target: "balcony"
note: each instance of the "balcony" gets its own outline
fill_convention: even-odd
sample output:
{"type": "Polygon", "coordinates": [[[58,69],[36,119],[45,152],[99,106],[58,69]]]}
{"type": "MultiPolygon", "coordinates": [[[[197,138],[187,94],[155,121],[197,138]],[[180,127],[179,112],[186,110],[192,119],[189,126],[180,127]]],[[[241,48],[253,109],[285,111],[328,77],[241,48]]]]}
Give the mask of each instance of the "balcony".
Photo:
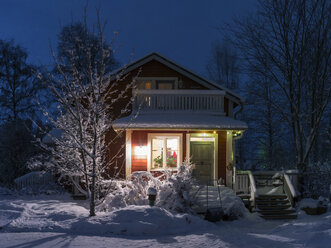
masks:
{"type": "Polygon", "coordinates": [[[152,113],[150,114],[161,113],[181,113],[179,112],[188,113],[195,113],[219,115],[225,115],[224,110],[224,98],[225,92],[216,90],[134,90],[133,93],[135,100],[133,104],[133,111],[141,114],[145,114],[152,113]]]}

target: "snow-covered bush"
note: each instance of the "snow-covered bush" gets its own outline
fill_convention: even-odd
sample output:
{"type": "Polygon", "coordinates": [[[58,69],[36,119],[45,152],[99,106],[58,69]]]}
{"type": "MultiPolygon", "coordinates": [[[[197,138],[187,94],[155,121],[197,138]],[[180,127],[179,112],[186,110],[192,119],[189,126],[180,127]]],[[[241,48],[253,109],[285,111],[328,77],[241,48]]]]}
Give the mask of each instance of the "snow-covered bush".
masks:
{"type": "Polygon", "coordinates": [[[330,162],[326,162],[322,163],[318,162],[319,163],[311,164],[309,165],[305,174],[304,173],[305,181],[303,196],[306,198],[312,198],[316,199],[320,196],[329,197],[330,192],[331,180],[331,164],[330,162]]]}
{"type": "Polygon", "coordinates": [[[189,193],[190,190],[194,184],[194,180],[192,177],[192,165],[189,161],[185,161],[178,169],[177,173],[172,173],[171,171],[167,171],[158,177],[153,176],[150,172],[134,172],[132,175],[132,180],[126,181],[112,181],[109,183],[110,191],[99,206],[99,209],[106,211],[131,205],[148,205],[148,190],[151,186],[157,190],[156,206],[179,212],[190,212],[192,211],[190,207],[193,199],[190,198],[189,193]]]}
{"type": "Polygon", "coordinates": [[[13,193],[14,192],[10,189],[5,187],[0,187],[0,196],[7,195],[12,195],[13,193]]]}
{"type": "Polygon", "coordinates": [[[222,187],[221,186],[220,191],[222,206],[224,213],[226,219],[231,220],[237,219],[241,217],[245,217],[249,212],[247,208],[245,206],[242,200],[237,196],[233,190],[227,187],[222,187]]]}

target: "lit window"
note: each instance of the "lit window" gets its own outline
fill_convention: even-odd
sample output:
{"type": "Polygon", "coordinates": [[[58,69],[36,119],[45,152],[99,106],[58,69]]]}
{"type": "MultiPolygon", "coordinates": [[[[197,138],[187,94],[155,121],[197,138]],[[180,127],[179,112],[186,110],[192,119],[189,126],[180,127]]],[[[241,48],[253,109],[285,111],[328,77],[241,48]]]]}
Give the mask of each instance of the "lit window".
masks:
{"type": "Polygon", "coordinates": [[[151,169],[174,169],[178,167],[180,161],[179,156],[180,140],[180,136],[155,136],[151,138],[151,169]]]}
{"type": "Polygon", "coordinates": [[[173,80],[156,80],[156,85],[157,89],[163,90],[167,90],[174,89],[175,81],[173,80]]]}
{"type": "Polygon", "coordinates": [[[145,81],[145,89],[148,90],[152,89],[152,82],[150,81],[145,81]]]}
{"type": "Polygon", "coordinates": [[[165,90],[178,89],[178,78],[174,77],[155,77],[157,78],[151,77],[144,77],[140,78],[137,78],[136,85],[137,89],[142,90],[153,90],[151,89],[165,90]]]}
{"type": "Polygon", "coordinates": [[[152,89],[152,82],[149,80],[139,80],[137,84],[137,88],[140,89],[144,89],[148,90],[152,89]]]}

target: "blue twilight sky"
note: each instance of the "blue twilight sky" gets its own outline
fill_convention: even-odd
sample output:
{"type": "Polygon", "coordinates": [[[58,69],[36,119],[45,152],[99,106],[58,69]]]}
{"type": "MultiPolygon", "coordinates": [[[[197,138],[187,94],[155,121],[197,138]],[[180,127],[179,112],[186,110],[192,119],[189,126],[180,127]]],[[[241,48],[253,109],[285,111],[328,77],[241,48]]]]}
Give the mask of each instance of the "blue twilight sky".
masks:
{"type": "MultiPolygon", "coordinates": [[[[154,51],[159,53],[197,73],[205,76],[205,66],[209,58],[212,43],[218,40],[222,40],[222,34],[215,28],[225,23],[230,22],[234,16],[244,16],[249,12],[254,12],[257,0],[131,0],[88,0],[88,19],[91,24],[95,23],[96,15],[95,9],[100,5],[102,19],[108,21],[107,31],[109,39],[115,30],[120,32],[116,43],[120,46],[115,56],[123,63],[128,62],[130,53],[133,52],[136,59],[154,51]]],[[[0,0],[0,39],[13,39],[28,50],[30,61],[38,65],[53,63],[50,55],[49,46],[56,47],[57,35],[63,26],[73,21],[81,19],[86,1],[80,0],[0,0]]]]}

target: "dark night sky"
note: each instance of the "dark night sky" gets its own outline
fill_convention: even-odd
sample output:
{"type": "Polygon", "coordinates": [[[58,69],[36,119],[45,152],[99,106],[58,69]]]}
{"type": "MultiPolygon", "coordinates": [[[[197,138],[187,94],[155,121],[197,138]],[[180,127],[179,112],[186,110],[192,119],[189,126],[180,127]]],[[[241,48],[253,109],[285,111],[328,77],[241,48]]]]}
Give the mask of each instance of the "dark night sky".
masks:
{"type": "MultiPolygon", "coordinates": [[[[96,16],[95,11],[96,7],[101,6],[102,18],[109,22],[107,32],[110,38],[113,31],[118,30],[119,34],[117,44],[121,46],[115,56],[123,63],[128,62],[129,54],[133,51],[135,59],[154,51],[158,52],[180,64],[200,74],[205,75],[205,65],[208,59],[212,43],[223,38],[221,33],[214,28],[230,21],[235,16],[242,16],[249,12],[254,12],[257,0],[138,0],[88,0],[88,15],[89,23],[95,23],[96,16]]],[[[0,39],[13,39],[28,50],[30,61],[38,65],[42,64],[50,64],[52,60],[50,55],[49,46],[56,47],[56,36],[64,25],[68,24],[73,20],[81,20],[83,13],[83,8],[86,2],[81,0],[0,0],[0,39]]]]}

